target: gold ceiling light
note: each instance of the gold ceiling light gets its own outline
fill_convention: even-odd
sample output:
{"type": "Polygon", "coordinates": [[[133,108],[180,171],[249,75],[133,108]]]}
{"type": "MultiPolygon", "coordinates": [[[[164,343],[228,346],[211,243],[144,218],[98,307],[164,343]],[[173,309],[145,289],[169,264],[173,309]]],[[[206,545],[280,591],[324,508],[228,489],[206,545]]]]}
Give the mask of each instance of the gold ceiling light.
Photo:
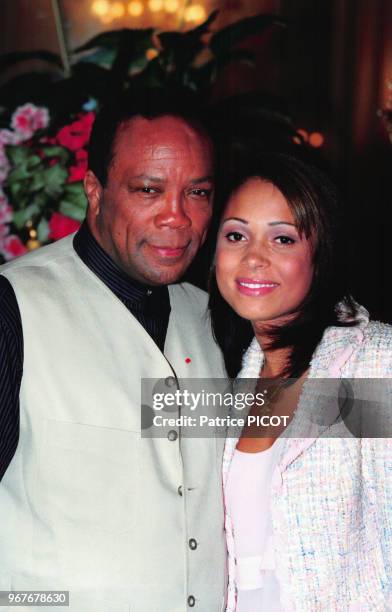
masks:
{"type": "Polygon", "coordinates": [[[120,18],[124,16],[126,11],[125,12],[125,7],[123,3],[118,1],[111,3],[110,12],[112,17],[115,18],[120,18]]]}
{"type": "Polygon", "coordinates": [[[164,5],[163,4],[163,0],[149,0],[148,5],[150,11],[153,12],[158,12],[162,10],[164,5]]]}
{"type": "Polygon", "coordinates": [[[110,24],[113,20],[125,18],[126,14],[133,18],[137,19],[144,15],[146,9],[152,13],[157,13],[161,12],[170,15],[177,15],[181,22],[196,25],[206,20],[207,16],[207,12],[202,2],[192,3],[185,0],[100,0],[92,0],[91,5],[91,11],[103,24],[110,24]]]}
{"type": "Polygon", "coordinates": [[[108,1],[109,0],[96,0],[91,4],[91,9],[92,13],[102,18],[108,15],[110,10],[110,5],[108,1]]]}
{"type": "Polygon", "coordinates": [[[143,14],[144,10],[144,6],[140,0],[132,0],[128,5],[128,12],[130,16],[135,17],[139,17],[143,14]]]}
{"type": "Polygon", "coordinates": [[[164,3],[164,9],[169,13],[176,13],[180,7],[179,1],[177,0],[165,0],[164,3]]]}
{"type": "Polygon", "coordinates": [[[190,6],[185,9],[184,16],[185,21],[190,22],[197,23],[201,23],[206,20],[207,16],[205,8],[200,4],[196,4],[190,6]]]}

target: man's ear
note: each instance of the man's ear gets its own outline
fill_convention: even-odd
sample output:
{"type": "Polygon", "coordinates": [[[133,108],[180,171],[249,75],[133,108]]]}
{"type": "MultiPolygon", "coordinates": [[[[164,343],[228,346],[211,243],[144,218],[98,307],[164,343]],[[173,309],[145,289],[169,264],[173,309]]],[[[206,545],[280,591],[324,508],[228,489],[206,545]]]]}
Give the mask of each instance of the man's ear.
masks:
{"type": "Polygon", "coordinates": [[[103,188],[99,180],[91,170],[87,170],[84,180],[84,188],[85,192],[88,202],[88,210],[90,214],[94,217],[98,216],[100,212],[101,203],[103,191],[103,188]]]}

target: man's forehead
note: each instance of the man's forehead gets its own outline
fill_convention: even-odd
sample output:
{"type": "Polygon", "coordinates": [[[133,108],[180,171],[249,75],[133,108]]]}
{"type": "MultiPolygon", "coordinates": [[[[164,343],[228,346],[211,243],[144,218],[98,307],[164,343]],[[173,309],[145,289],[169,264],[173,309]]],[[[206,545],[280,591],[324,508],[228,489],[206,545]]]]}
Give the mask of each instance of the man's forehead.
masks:
{"type": "Polygon", "coordinates": [[[204,133],[180,117],[169,115],[165,115],[156,118],[148,119],[141,116],[136,116],[122,123],[117,130],[114,146],[114,150],[132,147],[140,150],[140,154],[144,154],[149,157],[164,157],[170,155],[185,153],[196,150],[205,149],[212,150],[212,144],[207,134],[204,133]]]}

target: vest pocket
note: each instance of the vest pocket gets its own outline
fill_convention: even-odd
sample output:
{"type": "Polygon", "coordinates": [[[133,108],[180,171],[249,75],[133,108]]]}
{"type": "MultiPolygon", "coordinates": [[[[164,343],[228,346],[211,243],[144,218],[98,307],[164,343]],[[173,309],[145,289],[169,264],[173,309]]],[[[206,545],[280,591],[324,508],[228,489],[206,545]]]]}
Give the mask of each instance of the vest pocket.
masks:
{"type": "Polygon", "coordinates": [[[43,424],[43,434],[37,470],[37,500],[40,516],[55,531],[71,530],[76,532],[95,531],[119,534],[130,529],[134,523],[139,473],[139,455],[138,451],[140,436],[137,432],[127,431],[76,423],[45,420],[43,424]]]}

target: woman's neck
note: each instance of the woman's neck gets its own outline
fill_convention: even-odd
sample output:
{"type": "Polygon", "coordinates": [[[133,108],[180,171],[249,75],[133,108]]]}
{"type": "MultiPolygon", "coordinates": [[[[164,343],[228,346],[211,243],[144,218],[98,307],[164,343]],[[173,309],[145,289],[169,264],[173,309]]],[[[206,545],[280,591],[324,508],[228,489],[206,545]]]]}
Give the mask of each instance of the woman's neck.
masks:
{"type": "Polygon", "coordinates": [[[288,364],[291,353],[291,347],[277,348],[269,348],[270,344],[270,339],[264,334],[256,333],[256,337],[261,348],[262,348],[264,356],[264,361],[262,369],[262,376],[266,378],[273,378],[281,376],[288,364]]]}

